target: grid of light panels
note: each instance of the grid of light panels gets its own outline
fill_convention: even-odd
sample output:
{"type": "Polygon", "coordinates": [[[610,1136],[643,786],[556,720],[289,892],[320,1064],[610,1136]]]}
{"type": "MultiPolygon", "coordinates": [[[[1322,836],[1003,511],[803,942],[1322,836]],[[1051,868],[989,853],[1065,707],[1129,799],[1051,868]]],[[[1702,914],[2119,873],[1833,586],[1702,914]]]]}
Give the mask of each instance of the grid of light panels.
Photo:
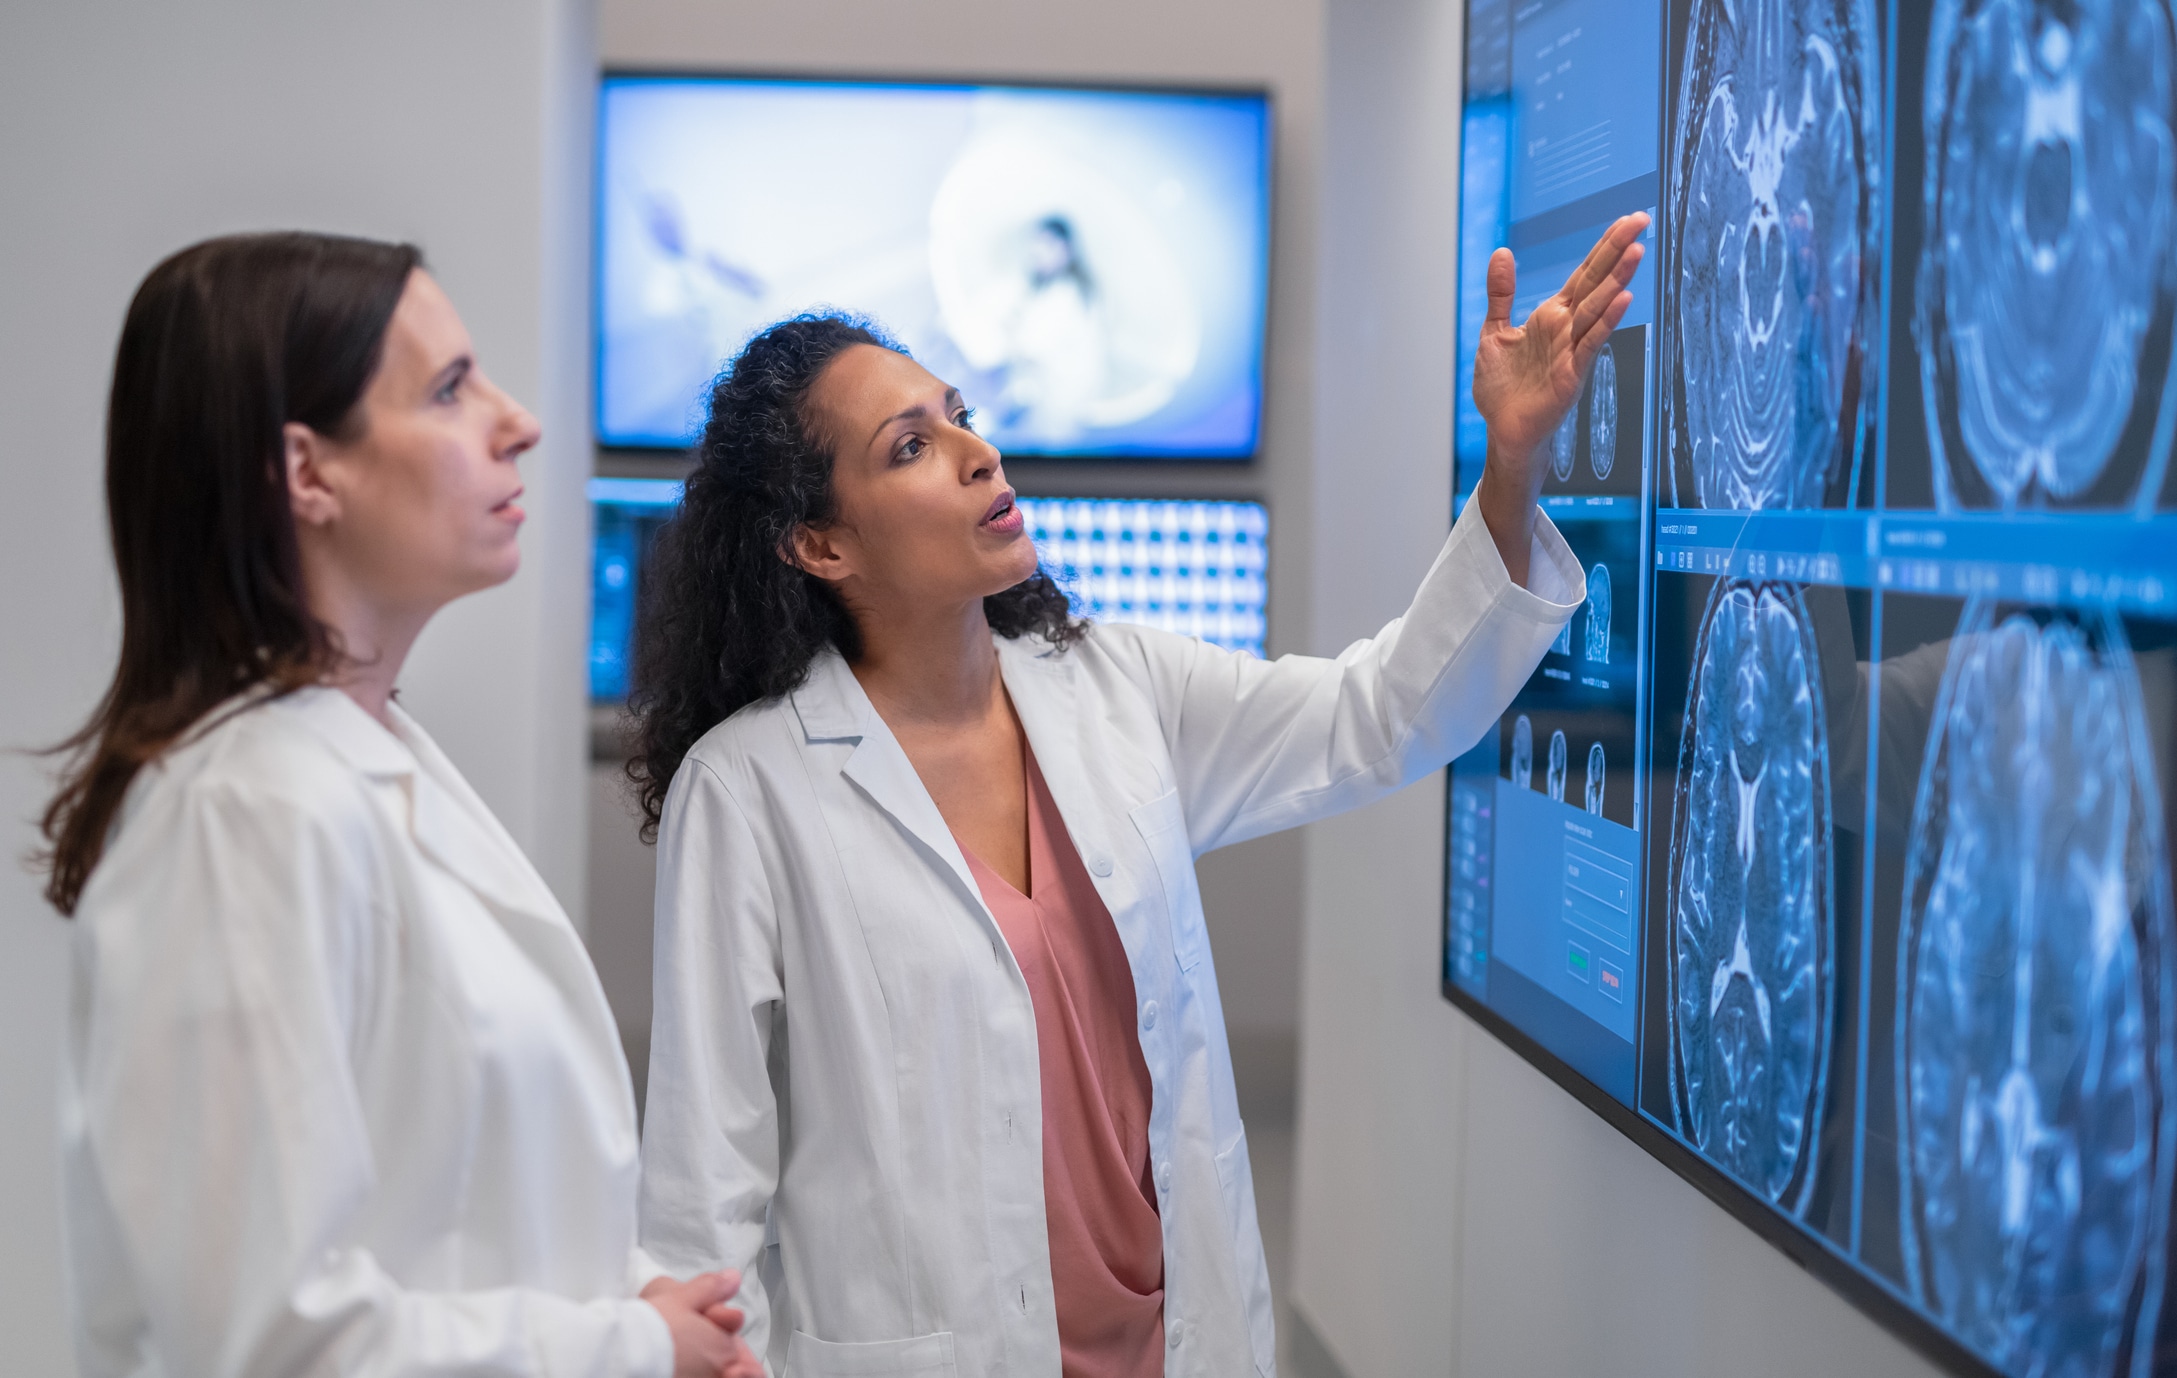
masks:
{"type": "MultiPolygon", "coordinates": [[[[1018,502],[1043,565],[1068,593],[1078,614],[1096,620],[1141,623],[1259,656],[1266,650],[1267,512],[1260,503],[1237,501],[1020,498],[1018,502]]],[[[681,500],[681,483],[667,479],[591,478],[587,490],[594,509],[593,600],[589,658],[591,699],[608,702],[624,699],[630,687],[630,648],[642,568],[649,541],[681,500]]]]}
{"type": "Polygon", "coordinates": [[[1046,569],[1067,591],[1079,613],[1092,619],[1146,624],[1259,656],[1265,654],[1267,587],[1267,512],[1261,503],[1234,501],[1020,498],[1018,502],[1046,569]]]}

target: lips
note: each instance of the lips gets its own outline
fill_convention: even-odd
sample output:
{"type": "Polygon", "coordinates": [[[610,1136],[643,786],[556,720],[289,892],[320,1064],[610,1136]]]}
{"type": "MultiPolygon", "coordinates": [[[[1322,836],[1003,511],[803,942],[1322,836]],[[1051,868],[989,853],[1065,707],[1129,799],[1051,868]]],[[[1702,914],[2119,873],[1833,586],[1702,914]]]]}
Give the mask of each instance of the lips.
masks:
{"type": "Polygon", "coordinates": [[[523,509],[517,503],[527,490],[524,488],[517,488],[513,493],[490,509],[492,513],[516,522],[524,520],[526,515],[523,509]]]}
{"type": "Polygon", "coordinates": [[[983,528],[1002,535],[1016,534],[1023,529],[1024,519],[1015,502],[1015,496],[1012,490],[1006,489],[995,499],[979,524],[983,528]]]}

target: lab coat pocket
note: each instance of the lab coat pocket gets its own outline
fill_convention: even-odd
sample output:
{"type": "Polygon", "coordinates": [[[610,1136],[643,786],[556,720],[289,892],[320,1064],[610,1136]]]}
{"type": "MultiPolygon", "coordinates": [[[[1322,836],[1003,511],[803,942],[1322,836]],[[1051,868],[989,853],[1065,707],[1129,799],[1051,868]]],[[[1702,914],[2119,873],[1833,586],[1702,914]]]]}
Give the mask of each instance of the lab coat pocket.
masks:
{"type": "Polygon", "coordinates": [[[1208,945],[1191,844],[1177,790],[1172,790],[1130,811],[1130,816],[1152,855],[1166,902],[1175,956],[1182,971],[1191,971],[1205,955],[1208,945]]]}
{"type": "Polygon", "coordinates": [[[1274,1318],[1245,1133],[1243,1129],[1230,1146],[1214,1160],[1233,1234],[1236,1264],[1242,1293],[1248,1307],[1251,1348],[1258,1372],[1264,1376],[1275,1372],[1274,1318]]]}
{"type": "Polygon", "coordinates": [[[943,1332],[900,1340],[858,1343],[826,1342],[796,1329],[790,1337],[783,1378],[952,1378],[956,1373],[952,1333],[943,1332]]]}

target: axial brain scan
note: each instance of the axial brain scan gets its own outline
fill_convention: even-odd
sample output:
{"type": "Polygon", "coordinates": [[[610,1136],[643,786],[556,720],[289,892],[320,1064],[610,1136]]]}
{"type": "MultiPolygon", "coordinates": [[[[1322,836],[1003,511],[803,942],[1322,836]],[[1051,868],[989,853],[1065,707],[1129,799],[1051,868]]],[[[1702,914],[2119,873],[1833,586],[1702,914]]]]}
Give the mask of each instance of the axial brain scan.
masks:
{"type": "Polygon", "coordinates": [[[1948,506],[1960,499],[1957,472],[1973,471],[2005,509],[2036,497],[2064,499],[2081,494],[2103,474],[2133,411],[2142,349],[2158,305],[2166,305],[2171,268],[2173,179],[2172,84],[2177,75],[2170,13],[2165,3],[2107,0],[2052,6],[2020,0],[1943,0],[1936,8],[1925,90],[1927,223],[1917,318],[1930,435],[1937,450],[1937,492],[1948,506]]]}
{"type": "Polygon", "coordinates": [[[1597,480],[1608,479],[1614,465],[1618,416],[1617,371],[1614,355],[1606,346],[1596,358],[1588,387],[1590,403],[1589,423],[1590,469],[1597,480]]]}
{"type": "Polygon", "coordinates": [[[1669,147],[1675,218],[1675,333],[1685,415],[1676,426],[1699,506],[1742,509],[1819,507],[1858,424],[1845,408],[1863,405],[1855,373],[1873,346],[1877,323],[1872,285],[1879,244],[1880,84],[1868,37],[1878,33],[1870,0],[1696,0],[1669,147]]]}
{"type": "Polygon", "coordinates": [[[1605,752],[1601,742],[1591,744],[1587,760],[1584,788],[1584,806],[1587,813],[1598,816],[1603,815],[1606,766],[1605,752]]]}
{"type": "Polygon", "coordinates": [[[1577,438],[1578,407],[1576,403],[1568,412],[1551,437],[1551,473],[1556,482],[1563,483],[1571,478],[1575,465],[1577,438]]]}
{"type": "Polygon", "coordinates": [[[1827,1065],[1833,934],[1826,738],[1814,643],[1805,606],[1790,586],[1729,581],[1715,585],[1699,636],[1683,731],[1671,859],[1670,968],[1673,1097],[1681,1131],[1697,1148],[1771,1203],[1797,1210],[1809,1181],[1827,1065]]]}
{"type": "Polygon", "coordinates": [[[1547,773],[1547,793],[1552,800],[1560,802],[1564,800],[1568,770],[1568,748],[1565,734],[1560,730],[1553,732],[1549,747],[1547,773]]]}
{"type": "Polygon", "coordinates": [[[2136,1371],[2125,1359],[2149,1342],[2170,1213],[2169,1070],[2156,1050],[2168,1047],[2171,922],[2163,825],[2154,779],[2135,764],[2150,757],[2139,691],[2120,626],[2110,619],[1995,617],[1985,605],[1969,611],[1947,661],[1914,809],[1900,957],[1903,1036],[1897,1049],[1903,1229],[1911,1286],[1952,1330],[2006,1373],[2096,1376],[2136,1371]]]}
{"type": "Polygon", "coordinates": [[[1522,789],[1532,789],[1533,753],[1533,735],[1531,721],[1527,715],[1519,714],[1514,724],[1509,773],[1509,778],[1514,785],[1522,789]]]}

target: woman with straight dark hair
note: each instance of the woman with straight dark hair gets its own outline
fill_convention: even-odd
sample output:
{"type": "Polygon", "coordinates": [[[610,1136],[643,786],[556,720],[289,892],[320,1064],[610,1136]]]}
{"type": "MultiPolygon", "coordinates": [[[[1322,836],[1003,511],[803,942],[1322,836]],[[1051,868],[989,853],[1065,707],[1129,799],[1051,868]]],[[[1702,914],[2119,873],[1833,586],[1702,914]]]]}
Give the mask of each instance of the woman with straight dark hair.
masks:
{"type": "Polygon", "coordinates": [[[706,1378],[754,1371],[723,1272],[676,1283],[636,1248],[637,1143],[631,1084],[600,987],[573,927],[520,851],[434,743],[393,701],[406,653],[439,607],[515,573],[522,487],[514,461],[538,440],[537,422],[479,369],[462,322],[411,246],[296,233],[219,238],[181,252],[153,269],[130,304],[117,354],[107,425],[107,508],[124,615],[120,663],[45,816],[49,899],[78,920],[64,1080],[63,1153],[69,1276],[80,1367],[85,1377],[244,1378],[477,1374],[571,1378],[706,1378]]]}
{"type": "Polygon", "coordinates": [[[1627,306],[1646,216],[1616,223],[1563,288],[1515,325],[1512,255],[1493,260],[1473,390],[1491,436],[1486,473],[1403,617],[1336,658],[1257,659],[1149,628],[1079,622],[1039,564],[995,450],[974,431],[961,395],[860,323],[826,316],[785,321],[753,339],[718,383],[681,510],[654,550],[639,635],[637,783],[659,841],[655,1005],[643,1178],[644,1247],[671,1266],[748,1268],[748,1339],[791,1377],[1058,1378],[1272,1374],[1275,1340],[1251,1177],[1193,863],[1198,853],[1361,806],[1443,766],[1492,725],[1583,598],[1582,568],[1536,503],[1554,433],[1627,306]]]}

